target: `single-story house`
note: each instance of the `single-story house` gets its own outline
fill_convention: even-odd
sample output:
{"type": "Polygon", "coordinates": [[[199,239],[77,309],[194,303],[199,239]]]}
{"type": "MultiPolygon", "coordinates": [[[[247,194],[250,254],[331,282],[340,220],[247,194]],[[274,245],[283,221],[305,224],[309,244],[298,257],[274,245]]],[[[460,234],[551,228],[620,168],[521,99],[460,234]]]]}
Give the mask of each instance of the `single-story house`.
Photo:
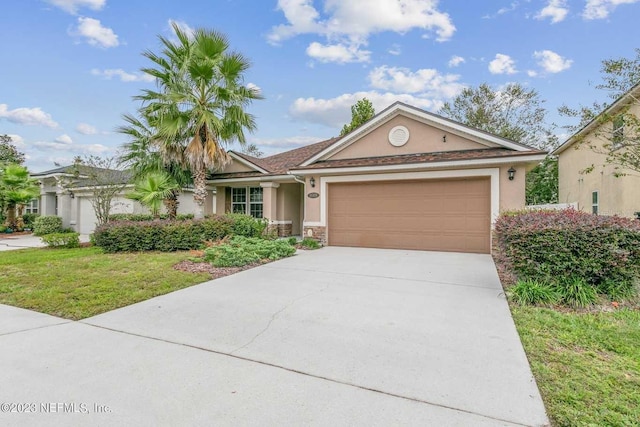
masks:
{"type": "MultiPolygon", "coordinates": [[[[91,202],[93,192],[82,175],[75,177],[73,166],[65,166],[42,172],[33,174],[30,176],[40,181],[41,188],[40,199],[27,204],[27,212],[39,213],[41,215],[56,215],[62,217],[63,227],[71,228],[82,234],[91,234],[95,228],[97,221],[95,212],[91,202]],[[73,180],[73,184],[69,185],[69,180],[73,180]]],[[[133,185],[129,183],[130,176],[127,172],[117,175],[124,185],[121,192],[111,202],[111,214],[126,213],[149,213],[148,209],[136,201],[126,198],[125,194],[133,189],[133,185]]],[[[193,191],[187,188],[182,190],[178,200],[179,204],[178,213],[194,213],[193,191]]],[[[205,206],[205,214],[215,213],[215,194],[210,189],[209,194],[209,202],[205,206]]],[[[81,168],[90,168],[85,165],[81,168]]]]}
{"type": "Polygon", "coordinates": [[[232,160],[225,168],[211,175],[208,182],[216,188],[216,213],[241,212],[268,219],[280,236],[299,235],[315,238],[328,245],[490,253],[492,224],[502,211],[525,208],[525,174],[545,157],[545,152],[467,126],[398,101],[349,134],[264,158],[258,158],[230,151],[232,160]]]}
{"type": "Polygon", "coordinates": [[[636,129],[625,130],[624,114],[640,117],[640,105],[637,100],[640,96],[640,84],[637,84],[613,103],[599,115],[568,139],[551,154],[558,155],[559,191],[559,203],[576,203],[579,210],[606,215],[617,215],[631,218],[640,210],[640,178],[637,172],[630,171],[607,162],[606,148],[602,146],[615,142],[615,137],[624,140],[626,131],[638,133],[636,129]]]}

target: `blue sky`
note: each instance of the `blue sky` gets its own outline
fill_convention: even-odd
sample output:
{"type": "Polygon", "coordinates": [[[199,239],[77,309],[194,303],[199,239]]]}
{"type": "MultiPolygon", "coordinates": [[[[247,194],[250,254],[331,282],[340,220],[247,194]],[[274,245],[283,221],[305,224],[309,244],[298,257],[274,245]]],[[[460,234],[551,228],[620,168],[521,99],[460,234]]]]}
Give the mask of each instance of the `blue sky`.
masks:
{"type": "Polygon", "coordinates": [[[633,55],[638,44],[634,35],[640,13],[640,0],[521,0],[517,1],[407,0],[155,0],[15,0],[3,2],[0,47],[3,57],[0,75],[0,133],[11,134],[20,150],[26,152],[30,170],[41,171],[54,167],[54,162],[69,163],[75,155],[113,155],[125,139],[113,130],[122,124],[121,114],[135,112],[139,105],[131,97],[154,84],[137,70],[149,64],[141,54],[144,50],[160,51],[157,35],[172,36],[170,21],[186,28],[206,27],[226,33],[234,49],[249,57],[253,64],[246,76],[246,83],[259,86],[265,98],[249,108],[257,118],[258,130],[250,137],[267,155],[337,135],[343,123],[350,121],[350,106],[365,95],[379,111],[398,99],[433,112],[457,94],[463,87],[488,82],[496,87],[515,81],[539,91],[550,113],[549,119],[562,124],[555,110],[563,103],[574,105],[605,99],[606,94],[595,89],[602,59],[633,55]]]}

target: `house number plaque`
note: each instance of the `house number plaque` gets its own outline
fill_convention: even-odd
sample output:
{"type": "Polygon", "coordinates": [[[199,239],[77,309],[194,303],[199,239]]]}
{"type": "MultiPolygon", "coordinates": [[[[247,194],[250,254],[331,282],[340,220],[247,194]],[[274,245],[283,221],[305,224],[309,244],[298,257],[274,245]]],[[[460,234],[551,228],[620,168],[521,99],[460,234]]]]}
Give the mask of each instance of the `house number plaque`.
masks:
{"type": "Polygon", "coordinates": [[[317,198],[319,197],[319,193],[315,192],[310,192],[312,193],[308,193],[308,197],[311,198],[317,198]]]}

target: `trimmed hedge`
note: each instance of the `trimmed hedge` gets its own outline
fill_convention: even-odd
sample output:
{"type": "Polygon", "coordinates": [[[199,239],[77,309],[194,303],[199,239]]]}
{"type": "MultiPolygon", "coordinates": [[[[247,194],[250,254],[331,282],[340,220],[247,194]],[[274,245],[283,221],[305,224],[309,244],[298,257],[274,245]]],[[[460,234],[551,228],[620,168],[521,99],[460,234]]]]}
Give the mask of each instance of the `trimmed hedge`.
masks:
{"type": "Polygon", "coordinates": [[[632,290],[640,274],[640,221],[618,217],[594,215],[573,210],[561,211],[534,211],[503,214],[495,224],[495,233],[497,248],[505,256],[519,279],[542,281],[562,287],[567,284],[582,280],[602,293],[609,295],[608,291],[612,283],[616,283],[620,290],[632,290]]]}
{"type": "Polygon", "coordinates": [[[166,252],[181,250],[197,249],[203,246],[205,242],[218,240],[230,235],[242,235],[248,237],[256,237],[257,230],[265,230],[262,225],[266,221],[245,215],[225,215],[221,216],[211,216],[201,220],[194,220],[172,221],[166,220],[144,221],[112,221],[97,228],[93,233],[92,241],[95,245],[103,248],[105,252],[160,251],[166,252]]]}
{"type": "Polygon", "coordinates": [[[76,248],[80,246],[79,233],[73,232],[68,232],[64,233],[54,233],[41,236],[41,240],[49,247],[56,248],[76,248]]]}
{"type": "MultiPolygon", "coordinates": [[[[109,221],[150,221],[154,220],[153,214],[137,214],[121,213],[119,214],[113,214],[109,215],[109,221]]],[[[195,218],[193,214],[178,214],[175,219],[181,221],[195,218]]],[[[164,220],[168,220],[169,218],[167,214],[160,214],[158,219],[164,220]]]]}
{"type": "Polygon", "coordinates": [[[49,234],[60,233],[63,231],[62,222],[62,218],[58,216],[38,216],[34,221],[33,234],[37,236],[41,236],[49,234]]]}

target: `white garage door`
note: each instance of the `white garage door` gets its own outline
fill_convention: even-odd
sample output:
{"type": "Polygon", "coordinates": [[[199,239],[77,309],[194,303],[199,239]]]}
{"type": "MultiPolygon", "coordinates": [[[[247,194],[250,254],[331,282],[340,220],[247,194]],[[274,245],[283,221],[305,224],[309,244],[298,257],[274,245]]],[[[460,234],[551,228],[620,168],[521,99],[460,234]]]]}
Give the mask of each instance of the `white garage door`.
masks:
{"type": "Polygon", "coordinates": [[[81,234],[92,234],[96,226],[97,220],[91,201],[87,198],[80,198],[79,210],[80,210],[78,217],[79,217],[79,225],[78,229],[81,234]]]}

